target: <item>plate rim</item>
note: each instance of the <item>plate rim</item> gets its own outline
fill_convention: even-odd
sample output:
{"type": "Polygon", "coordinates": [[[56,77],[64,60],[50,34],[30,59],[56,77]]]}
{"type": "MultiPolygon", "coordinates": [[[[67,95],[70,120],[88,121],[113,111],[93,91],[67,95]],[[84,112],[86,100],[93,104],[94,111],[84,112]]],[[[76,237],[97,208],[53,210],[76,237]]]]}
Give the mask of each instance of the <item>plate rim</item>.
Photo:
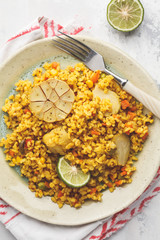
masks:
{"type": "MultiPolygon", "coordinates": [[[[76,222],[70,223],[63,223],[63,224],[52,221],[47,221],[47,223],[51,223],[52,224],[69,226],[73,225],[76,226],[85,224],[101,220],[110,216],[122,210],[127,207],[131,204],[139,197],[152,181],[159,167],[160,161],[160,155],[159,158],[159,165],[157,160],[157,165],[156,170],[152,175],[152,179],[148,179],[143,187],[143,190],[140,191],[142,192],[134,195],[135,197],[126,204],[126,202],[125,201],[125,206],[120,207],[116,212],[114,210],[109,216],[97,217],[97,219],[92,220],[82,221],[79,223],[74,223],[76,222]]],[[[86,36],[81,35],[79,36],[75,36],[77,39],[85,41],[86,40],[87,42],[87,40],[94,43],[98,42],[98,43],[106,46],[113,49],[117,52],[118,52],[128,59],[132,61],[134,65],[135,65],[149,77],[154,83],[157,87],[157,84],[152,78],[150,74],[134,59],[122,50],[114,45],[104,41],[100,40],[96,38],[93,39],[93,38],[86,36]]],[[[4,61],[0,68],[0,71],[14,58],[22,52],[27,49],[37,44],[37,42],[47,42],[53,39],[53,36],[52,38],[40,39],[30,43],[21,48],[4,61]]],[[[17,205],[16,208],[19,212],[20,211],[28,216],[32,217],[38,219],[36,220],[45,221],[41,218],[39,218],[35,217],[31,214],[26,211],[27,212],[21,210],[21,206],[17,208],[17,205]]],[[[14,207],[12,203],[12,200],[4,199],[6,198],[2,196],[4,195],[0,193],[3,200],[10,204],[10,205],[14,207]]]]}

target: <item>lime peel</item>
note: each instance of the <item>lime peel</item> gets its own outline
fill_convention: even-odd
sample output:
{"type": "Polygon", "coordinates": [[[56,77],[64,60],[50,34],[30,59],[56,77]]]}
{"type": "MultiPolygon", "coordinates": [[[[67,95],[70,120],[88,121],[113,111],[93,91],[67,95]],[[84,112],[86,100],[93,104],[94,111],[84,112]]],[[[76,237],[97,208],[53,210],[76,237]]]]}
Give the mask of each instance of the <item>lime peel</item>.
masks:
{"type": "Polygon", "coordinates": [[[83,186],[87,184],[90,179],[90,173],[85,173],[78,167],[74,165],[75,166],[71,166],[68,162],[64,157],[60,157],[57,166],[57,171],[59,176],[64,183],[70,187],[74,188],[78,188],[83,186]]]}
{"type": "Polygon", "coordinates": [[[131,31],[135,29],[142,23],[144,15],[144,9],[140,1],[138,0],[111,0],[107,7],[107,19],[110,25],[114,28],[120,31],[127,32],[131,31]]]}

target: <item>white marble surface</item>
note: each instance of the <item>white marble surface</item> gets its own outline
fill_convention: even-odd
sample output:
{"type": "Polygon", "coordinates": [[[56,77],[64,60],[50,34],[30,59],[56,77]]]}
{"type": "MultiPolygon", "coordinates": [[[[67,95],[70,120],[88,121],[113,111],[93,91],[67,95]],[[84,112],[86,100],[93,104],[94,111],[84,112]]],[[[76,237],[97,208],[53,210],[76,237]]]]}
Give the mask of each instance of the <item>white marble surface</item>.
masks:
{"type": "MultiPolygon", "coordinates": [[[[131,33],[122,33],[117,31],[110,27],[110,26],[106,20],[106,8],[109,0],[46,0],[0,0],[0,46],[2,46],[4,42],[22,28],[39,16],[44,16],[52,18],[63,26],[75,18],[80,18],[92,28],[88,31],[97,35],[97,38],[110,42],[126,52],[140,63],[151,75],[160,84],[159,70],[160,62],[160,7],[159,0],[141,0],[145,10],[144,20],[141,26],[135,31],[131,33]]],[[[123,240],[127,239],[134,240],[155,240],[159,239],[160,231],[159,227],[160,217],[160,194],[151,201],[148,207],[146,207],[142,213],[135,217],[121,230],[117,233],[113,235],[110,239],[115,240],[123,240]]],[[[1,223],[0,226],[0,240],[11,240],[15,239],[4,227],[1,223]]]]}

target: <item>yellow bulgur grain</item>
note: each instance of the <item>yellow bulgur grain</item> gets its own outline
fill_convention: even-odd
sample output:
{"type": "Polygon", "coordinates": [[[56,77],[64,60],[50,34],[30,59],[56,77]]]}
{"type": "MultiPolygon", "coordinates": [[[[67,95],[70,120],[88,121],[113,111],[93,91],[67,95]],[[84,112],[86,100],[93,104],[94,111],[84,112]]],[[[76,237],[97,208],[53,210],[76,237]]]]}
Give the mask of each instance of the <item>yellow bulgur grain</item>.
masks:
{"type": "MultiPolygon", "coordinates": [[[[20,165],[22,176],[28,177],[30,190],[34,192],[36,197],[51,196],[51,200],[56,203],[61,208],[64,204],[68,204],[73,207],[78,208],[88,199],[95,201],[101,201],[102,194],[101,190],[108,189],[111,193],[116,188],[123,184],[132,182],[132,175],[136,169],[133,165],[137,158],[137,152],[142,151],[144,142],[148,135],[148,125],[153,122],[152,112],[147,115],[143,114],[143,105],[135,100],[134,98],[119,87],[111,75],[100,74],[97,85],[106,92],[110,89],[116,93],[119,97],[120,101],[126,100],[130,103],[130,108],[126,110],[122,109],[116,114],[111,114],[112,106],[111,102],[106,99],[102,100],[98,97],[94,98],[92,90],[94,83],[90,80],[93,72],[87,68],[83,63],[78,63],[73,67],[69,66],[65,69],[61,69],[58,63],[57,68],[53,68],[52,63],[46,62],[42,68],[38,68],[33,71],[34,82],[27,80],[23,81],[19,80],[16,84],[17,95],[12,95],[6,100],[2,110],[8,114],[3,117],[7,127],[12,130],[12,134],[7,134],[6,139],[2,138],[0,143],[0,147],[5,147],[6,159],[11,167],[20,165]],[[75,99],[71,113],[62,122],[49,123],[39,120],[30,110],[30,105],[29,97],[31,89],[35,86],[48,79],[53,77],[67,82],[73,90],[75,94],[75,99]],[[67,131],[71,141],[66,147],[66,151],[65,158],[72,164],[78,165],[85,174],[90,170],[91,178],[87,185],[80,188],[70,188],[59,178],[56,169],[58,156],[51,153],[43,142],[43,136],[47,133],[54,129],[62,126],[67,131]],[[113,140],[114,135],[124,133],[130,137],[131,148],[128,160],[125,166],[119,165],[114,153],[116,146],[113,140]],[[132,121],[128,115],[128,111],[132,111],[133,107],[135,116],[132,121]],[[41,190],[38,188],[38,183],[43,183],[45,188],[41,190]],[[22,144],[24,149],[21,149],[22,144]]],[[[58,135],[54,139],[55,143],[60,141],[58,135]]]]}

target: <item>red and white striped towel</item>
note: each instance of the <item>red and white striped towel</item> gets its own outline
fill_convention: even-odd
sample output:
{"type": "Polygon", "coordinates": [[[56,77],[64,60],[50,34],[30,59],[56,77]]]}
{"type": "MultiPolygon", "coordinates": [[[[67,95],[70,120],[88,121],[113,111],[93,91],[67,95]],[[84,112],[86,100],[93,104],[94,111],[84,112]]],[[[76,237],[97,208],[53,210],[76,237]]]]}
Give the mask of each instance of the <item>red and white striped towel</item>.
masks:
{"type": "MultiPolygon", "coordinates": [[[[95,240],[93,239],[100,240],[105,239],[109,237],[120,229],[134,216],[141,212],[143,209],[158,192],[160,192],[160,167],[158,171],[152,182],[140,197],[128,207],[114,215],[109,218],[94,223],[88,224],[81,226],[72,227],[68,227],[53,225],[42,222],[29,217],[21,213],[6,203],[0,198],[0,220],[6,227],[14,235],[16,239],[23,240],[59,240],[63,239],[68,240],[95,240]]],[[[0,55],[0,61],[1,63],[14,53],[18,49],[31,42],[46,37],[44,38],[50,37],[55,35],[58,29],[62,30],[68,34],[76,34],[80,32],[85,29],[84,27],[79,25],[75,22],[76,23],[71,24],[64,28],[64,27],[56,23],[52,20],[44,17],[40,17],[22,31],[7,41],[1,50],[0,55]]]]}

